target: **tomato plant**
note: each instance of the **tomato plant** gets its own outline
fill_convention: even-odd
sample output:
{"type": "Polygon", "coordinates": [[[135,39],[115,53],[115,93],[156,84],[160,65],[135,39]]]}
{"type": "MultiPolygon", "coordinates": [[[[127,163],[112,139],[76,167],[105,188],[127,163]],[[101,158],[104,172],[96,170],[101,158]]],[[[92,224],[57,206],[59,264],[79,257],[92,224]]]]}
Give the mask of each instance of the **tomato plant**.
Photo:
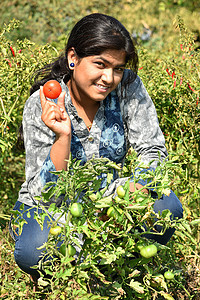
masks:
{"type": "Polygon", "coordinates": [[[82,205],[79,203],[73,203],[71,207],[70,211],[72,215],[72,216],[76,217],[80,217],[82,215],[83,209],[82,205]]]}
{"type": "Polygon", "coordinates": [[[169,270],[165,272],[164,275],[165,279],[170,280],[174,279],[174,274],[170,271],[169,270]]]}
{"type": "Polygon", "coordinates": [[[55,236],[60,234],[62,230],[63,229],[59,226],[54,226],[56,227],[51,227],[50,230],[50,234],[54,235],[55,236]]]}
{"type": "Polygon", "coordinates": [[[148,245],[143,247],[140,251],[141,256],[145,258],[150,258],[156,255],[157,253],[157,248],[153,243],[152,245],[148,245]]]}
{"type": "Polygon", "coordinates": [[[62,90],[62,89],[59,82],[55,80],[50,80],[48,81],[44,84],[43,89],[44,94],[47,98],[54,99],[58,98],[58,97],[60,94],[62,90]]]}
{"type": "MultiPolygon", "coordinates": [[[[143,222],[151,220],[149,208],[143,202],[143,198],[140,193],[135,193],[133,205],[129,208],[130,203],[118,196],[114,199],[113,203],[103,202],[97,188],[93,185],[91,190],[94,194],[90,198],[90,203],[84,198],[84,218],[73,218],[73,227],[66,226],[65,234],[69,234],[69,243],[73,245],[75,233],[85,233],[85,248],[83,248],[84,266],[77,266],[77,277],[73,276],[83,283],[82,278],[84,277],[85,285],[90,287],[82,271],[91,270],[90,265],[99,268],[99,256],[96,260],[95,253],[102,253],[104,268],[110,268],[109,273],[115,277],[114,283],[111,287],[113,292],[115,287],[122,292],[125,290],[124,294],[127,299],[138,299],[139,295],[145,299],[151,299],[155,293],[148,287],[152,279],[158,288],[157,294],[162,290],[166,299],[171,299],[165,286],[164,275],[152,275],[156,272],[162,272],[163,268],[173,270],[173,266],[180,265],[180,256],[188,268],[189,276],[178,276],[179,283],[172,280],[168,288],[170,293],[177,298],[199,297],[193,294],[198,293],[198,267],[186,259],[196,252],[194,261],[198,263],[198,244],[194,243],[195,238],[198,242],[199,226],[199,192],[198,188],[199,168],[199,83],[199,58],[200,52],[194,49],[200,42],[193,42],[183,29],[176,42],[162,43],[164,47],[160,52],[161,44],[157,38],[158,45],[154,38],[147,43],[145,41],[144,48],[139,45],[141,69],[140,67],[139,74],[156,106],[161,128],[165,136],[168,150],[170,155],[173,160],[171,169],[174,173],[173,184],[173,191],[180,196],[186,210],[185,219],[191,221],[192,230],[181,227],[179,222],[174,238],[166,251],[159,247],[160,252],[155,258],[153,263],[149,260],[143,264],[144,260],[132,257],[130,266],[127,256],[123,256],[123,251],[138,252],[146,245],[136,248],[135,244],[141,236],[135,229],[142,226],[143,222]],[[97,220],[95,206],[97,202],[100,207],[107,210],[111,205],[119,212],[118,205],[123,205],[123,215],[117,225],[111,220],[105,219],[104,223],[97,220]],[[189,289],[192,295],[185,295],[186,291],[181,287],[181,283],[194,287],[193,291],[189,289]],[[122,280],[118,274],[125,267],[127,277],[126,281],[122,280]],[[119,236],[121,240],[120,248],[113,237],[119,236]],[[90,227],[83,226],[81,222],[85,217],[90,227]],[[179,167],[173,168],[173,161],[179,167]],[[143,210],[140,204],[147,207],[143,210]],[[196,217],[198,224],[194,226],[196,217]],[[88,264],[88,270],[84,267],[88,264]],[[178,289],[181,294],[177,295],[178,289]],[[132,289],[131,294],[128,287],[132,289]]],[[[16,131],[22,119],[22,111],[30,84],[30,76],[39,68],[52,61],[51,57],[57,55],[56,47],[39,47],[28,41],[17,41],[13,46],[15,57],[10,50],[11,42],[10,24],[7,32],[8,40],[1,35],[1,96],[1,102],[0,107],[2,120],[0,144],[1,154],[0,160],[1,170],[1,196],[2,202],[1,208],[6,215],[15,201],[23,175],[24,158],[15,149],[16,131]]],[[[88,179],[94,184],[99,165],[95,170],[93,179],[91,169],[84,173],[80,164],[70,175],[62,178],[63,190],[67,192],[66,198],[73,199],[80,191],[89,188],[88,179]]],[[[54,267],[52,284],[54,292],[67,293],[66,286],[71,279],[68,264],[69,257],[63,257],[59,270],[57,263],[54,267]],[[69,274],[63,272],[69,270],[69,274]]],[[[10,288],[10,281],[3,272],[1,280],[1,293],[18,293],[20,289],[20,284],[24,282],[18,280],[24,275],[18,272],[13,281],[14,288],[10,288]],[[4,290],[6,282],[8,286],[4,290]]],[[[2,263],[7,262],[12,251],[12,247],[3,230],[1,234],[3,243],[2,252],[2,263]]],[[[139,164],[134,157],[127,155],[121,175],[129,176],[131,171],[139,164]]],[[[164,35],[168,29],[172,32],[172,28],[169,24],[170,20],[166,3],[170,3],[173,8],[181,6],[173,3],[178,1],[165,1],[166,7],[159,20],[163,19],[165,26],[164,35]]],[[[55,255],[55,238],[51,236],[48,247],[49,255],[55,255]]],[[[74,291],[74,284],[65,297],[69,299],[74,291]]],[[[152,3],[158,13],[157,1],[146,1],[152,3]]],[[[155,178],[159,185],[164,188],[165,184],[155,178]]],[[[110,288],[107,288],[108,296],[111,297],[110,288]]],[[[101,165],[102,173],[105,169],[105,164],[101,165]]],[[[104,8],[114,7],[102,4],[104,8]]],[[[76,297],[82,299],[86,296],[80,295],[76,297]]],[[[184,9],[184,17],[189,17],[184,9]]],[[[21,285],[21,294],[25,286],[21,285]]],[[[121,295],[112,295],[115,299],[121,295]]],[[[16,269],[9,274],[16,274],[16,269]]],[[[54,6],[54,14],[58,13],[54,6]]],[[[64,250],[68,253],[68,245],[64,250]]],[[[151,13],[150,21],[154,20],[151,13]]],[[[69,17],[70,24],[74,21],[69,17]]],[[[18,297],[12,294],[11,298],[18,297]]],[[[38,34],[38,40],[42,41],[38,34]]],[[[25,4],[24,0],[19,3],[25,4]]],[[[123,9],[126,15],[127,10],[123,9]]]]}
{"type": "Polygon", "coordinates": [[[118,186],[116,192],[117,190],[117,196],[118,194],[119,198],[123,198],[125,195],[125,191],[123,187],[124,186],[119,185],[121,186],[118,186]]]}

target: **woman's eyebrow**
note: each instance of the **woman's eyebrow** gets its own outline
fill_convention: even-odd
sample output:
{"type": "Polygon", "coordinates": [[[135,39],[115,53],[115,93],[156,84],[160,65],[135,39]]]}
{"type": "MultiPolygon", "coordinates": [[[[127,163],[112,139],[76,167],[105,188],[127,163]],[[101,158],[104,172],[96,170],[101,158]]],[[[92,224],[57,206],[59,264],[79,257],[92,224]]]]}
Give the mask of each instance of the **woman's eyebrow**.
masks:
{"type": "MultiPolygon", "coordinates": [[[[101,56],[98,56],[97,59],[101,59],[103,61],[108,64],[112,64],[110,61],[101,56]]],[[[124,63],[125,64],[120,64],[115,66],[116,68],[125,67],[126,64],[124,63]]]]}

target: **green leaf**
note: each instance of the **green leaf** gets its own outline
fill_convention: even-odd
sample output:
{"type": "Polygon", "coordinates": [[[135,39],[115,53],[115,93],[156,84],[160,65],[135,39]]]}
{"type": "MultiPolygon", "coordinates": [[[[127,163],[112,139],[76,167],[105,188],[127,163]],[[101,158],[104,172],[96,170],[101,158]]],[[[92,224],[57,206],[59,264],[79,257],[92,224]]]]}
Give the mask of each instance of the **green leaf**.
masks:
{"type": "Polygon", "coordinates": [[[116,261],[117,257],[115,254],[110,254],[104,255],[100,254],[100,257],[103,257],[100,262],[100,265],[109,264],[111,264],[111,262],[116,261]]]}
{"type": "Polygon", "coordinates": [[[134,222],[130,214],[126,211],[125,210],[125,214],[127,218],[128,218],[131,223],[135,223],[134,222]]]}
{"type": "Polygon", "coordinates": [[[162,291],[159,293],[165,298],[163,299],[170,300],[175,300],[171,295],[162,291]]]}
{"type": "Polygon", "coordinates": [[[169,218],[171,215],[171,213],[169,209],[166,209],[162,211],[162,218],[164,219],[165,218],[169,218]]]}
{"type": "Polygon", "coordinates": [[[112,205],[113,203],[112,195],[105,197],[97,201],[95,205],[96,208],[106,208],[112,205]]]}
{"type": "Polygon", "coordinates": [[[190,225],[192,223],[189,224],[185,219],[184,222],[182,222],[183,227],[191,234],[192,232],[190,225]]]}
{"type": "Polygon", "coordinates": [[[20,219],[18,220],[19,224],[19,235],[21,235],[23,228],[24,224],[28,224],[26,220],[22,219],[20,219]]]}
{"type": "Polygon", "coordinates": [[[130,287],[138,293],[143,294],[144,294],[145,290],[141,283],[137,281],[135,281],[132,279],[130,283],[130,287]]]}
{"type": "Polygon", "coordinates": [[[193,220],[189,223],[193,226],[197,226],[196,225],[200,224],[200,218],[198,219],[193,220]]]}
{"type": "Polygon", "coordinates": [[[107,184],[110,184],[113,179],[113,174],[112,173],[108,173],[107,176],[107,184]]]}
{"type": "Polygon", "coordinates": [[[41,286],[45,287],[49,285],[49,281],[45,280],[41,277],[38,279],[38,284],[41,286]]]}
{"type": "Polygon", "coordinates": [[[62,270],[61,268],[60,273],[59,271],[56,275],[57,278],[61,278],[70,277],[71,276],[74,269],[75,268],[68,268],[67,266],[65,270],[62,270]]]}
{"type": "Polygon", "coordinates": [[[82,278],[89,279],[89,277],[86,271],[81,271],[80,269],[79,274],[79,278],[82,278]]]}
{"type": "Polygon", "coordinates": [[[134,277],[136,277],[140,275],[141,271],[140,271],[136,269],[130,274],[129,273],[129,278],[134,277]]]}
{"type": "Polygon", "coordinates": [[[133,203],[129,206],[125,207],[127,210],[143,210],[148,206],[146,205],[142,205],[139,203],[133,203]]]}

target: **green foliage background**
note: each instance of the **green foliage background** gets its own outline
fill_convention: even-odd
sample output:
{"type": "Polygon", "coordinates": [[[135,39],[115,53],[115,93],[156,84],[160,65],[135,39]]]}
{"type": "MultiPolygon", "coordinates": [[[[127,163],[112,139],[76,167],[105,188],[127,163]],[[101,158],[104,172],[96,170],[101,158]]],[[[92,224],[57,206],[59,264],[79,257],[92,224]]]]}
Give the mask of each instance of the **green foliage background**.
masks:
{"type": "MultiPolygon", "coordinates": [[[[3,241],[1,250],[2,260],[1,264],[5,263],[6,253],[4,249],[6,244],[12,253],[13,245],[8,236],[6,214],[9,219],[10,210],[17,198],[19,188],[24,179],[24,165],[25,153],[16,146],[21,121],[24,103],[28,97],[33,75],[36,70],[56,57],[64,47],[67,36],[74,24],[84,15],[95,12],[110,14],[120,20],[137,40],[137,46],[140,60],[139,73],[156,107],[161,127],[164,133],[170,157],[176,166],[172,183],[172,189],[180,198],[184,207],[184,218],[191,222],[200,218],[199,212],[200,208],[199,199],[200,192],[199,175],[199,164],[200,120],[199,111],[200,69],[199,65],[200,57],[200,1],[174,0],[123,0],[109,0],[105,1],[87,0],[78,0],[74,1],[58,0],[7,1],[3,0],[0,6],[1,19],[0,24],[0,50],[1,54],[0,61],[0,167],[1,174],[0,181],[0,199],[1,233],[3,241]],[[15,51],[14,57],[10,47],[15,51]]],[[[198,221],[197,225],[193,227],[191,234],[196,243],[177,234],[174,239],[180,239],[180,245],[175,249],[190,273],[196,274],[199,267],[199,246],[200,238],[198,221]],[[189,265],[186,258],[190,258],[189,265]]]]}

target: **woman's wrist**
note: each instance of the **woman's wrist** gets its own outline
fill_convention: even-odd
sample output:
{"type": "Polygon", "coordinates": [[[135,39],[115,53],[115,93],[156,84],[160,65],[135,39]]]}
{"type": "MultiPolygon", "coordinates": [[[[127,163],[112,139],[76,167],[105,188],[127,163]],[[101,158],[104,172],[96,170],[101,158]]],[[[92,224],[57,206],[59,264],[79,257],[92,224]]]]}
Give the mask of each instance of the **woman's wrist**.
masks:
{"type": "Polygon", "coordinates": [[[71,141],[71,133],[64,133],[60,134],[56,134],[55,142],[53,143],[57,142],[64,143],[69,143],[67,142],[71,141]]]}

